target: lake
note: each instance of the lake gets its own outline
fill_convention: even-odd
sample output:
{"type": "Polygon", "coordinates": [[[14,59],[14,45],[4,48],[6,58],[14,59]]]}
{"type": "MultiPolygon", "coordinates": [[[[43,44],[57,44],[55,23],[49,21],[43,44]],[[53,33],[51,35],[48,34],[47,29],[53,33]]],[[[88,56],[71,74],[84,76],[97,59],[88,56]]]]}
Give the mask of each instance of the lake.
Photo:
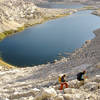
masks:
{"type": "Polygon", "coordinates": [[[6,38],[2,41],[0,43],[0,52],[3,59],[5,61],[13,65],[20,66],[30,66],[42,64],[45,64],[49,62],[53,62],[56,59],[60,59],[59,55],[65,56],[69,56],[64,54],[66,53],[64,52],[68,52],[70,53],[74,51],[76,49],[81,47],[85,42],[87,40],[93,39],[96,36],[93,34],[93,30],[100,28],[100,17],[96,16],[91,14],[92,11],[88,10],[86,11],[81,11],[73,14],[69,16],[63,17],[61,18],[48,21],[42,24],[37,25],[26,29],[23,31],[6,38]]]}

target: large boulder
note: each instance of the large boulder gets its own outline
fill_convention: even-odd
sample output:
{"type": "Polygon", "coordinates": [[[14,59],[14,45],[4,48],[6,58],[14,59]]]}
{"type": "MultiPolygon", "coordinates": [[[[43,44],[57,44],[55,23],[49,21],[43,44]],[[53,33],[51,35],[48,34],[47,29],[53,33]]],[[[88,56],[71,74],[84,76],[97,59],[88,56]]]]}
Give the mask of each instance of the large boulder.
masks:
{"type": "Polygon", "coordinates": [[[34,96],[38,95],[40,92],[40,90],[36,88],[34,88],[35,89],[32,89],[33,94],[34,92],[34,96]]]}
{"type": "Polygon", "coordinates": [[[90,82],[86,84],[79,89],[82,89],[86,91],[91,91],[89,92],[95,91],[99,88],[99,84],[95,82],[90,82]]]}
{"type": "Polygon", "coordinates": [[[96,75],[96,77],[92,78],[91,81],[94,82],[100,83],[100,75],[96,75]]]}
{"type": "Polygon", "coordinates": [[[55,92],[54,88],[42,88],[40,93],[36,96],[34,100],[41,100],[51,98],[53,98],[57,96],[56,90],[55,92]]]}
{"type": "Polygon", "coordinates": [[[73,100],[73,95],[71,94],[64,94],[63,96],[65,100],[73,100]]]}
{"type": "Polygon", "coordinates": [[[70,88],[66,88],[65,90],[64,88],[64,93],[67,94],[75,94],[81,92],[79,89],[70,88]]]}
{"type": "Polygon", "coordinates": [[[56,100],[64,100],[64,97],[62,95],[58,95],[53,99],[56,100]]]}
{"type": "Polygon", "coordinates": [[[71,88],[79,88],[80,86],[80,81],[76,80],[73,80],[68,82],[68,87],[71,88]]]}
{"type": "Polygon", "coordinates": [[[81,100],[85,100],[83,99],[81,94],[76,94],[78,93],[74,94],[64,94],[63,97],[64,95],[64,100],[80,100],[81,97],[81,100]]]}

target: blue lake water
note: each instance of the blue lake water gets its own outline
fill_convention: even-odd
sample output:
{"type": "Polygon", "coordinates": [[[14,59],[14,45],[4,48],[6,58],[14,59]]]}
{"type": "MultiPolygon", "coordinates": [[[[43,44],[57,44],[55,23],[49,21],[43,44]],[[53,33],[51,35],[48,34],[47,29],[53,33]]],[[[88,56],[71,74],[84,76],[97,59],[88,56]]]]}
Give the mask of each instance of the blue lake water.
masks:
{"type": "Polygon", "coordinates": [[[60,54],[64,55],[64,52],[73,52],[76,48],[80,48],[85,41],[93,38],[96,36],[93,34],[93,30],[100,28],[100,17],[96,16],[91,14],[92,11],[88,11],[82,11],[75,13],[72,15],[57,19],[53,20],[51,20],[42,24],[38,25],[28,28],[25,30],[16,34],[6,38],[2,41],[0,43],[0,50],[3,60],[13,65],[20,66],[28,66],[42,64],[54,61],[54,59],[59,59],[58,55],[60,54]]]}

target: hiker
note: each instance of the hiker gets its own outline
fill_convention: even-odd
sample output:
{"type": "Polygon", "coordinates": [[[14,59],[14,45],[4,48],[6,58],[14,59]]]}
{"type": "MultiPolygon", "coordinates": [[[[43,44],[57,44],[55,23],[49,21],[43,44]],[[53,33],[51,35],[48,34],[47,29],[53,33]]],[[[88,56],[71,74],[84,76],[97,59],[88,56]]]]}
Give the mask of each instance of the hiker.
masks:
{"type": "Polygon", "coordinates": [[[59,82],[61,86],[60,85],[60,90],[63,90],[63,86],[64,84],[67,89],[68,87],[68,85],[65,79],[66,75],[65,74],[59,77],[59,82]]]}
{"type": "Polygon", "coordinates": [[[88,77],[86,75],[86,71],[84,70],[83,72],[79,72],[77,75],[77,80],[80,81],[80,85],[84,85],[84,80],[88,77]]]}

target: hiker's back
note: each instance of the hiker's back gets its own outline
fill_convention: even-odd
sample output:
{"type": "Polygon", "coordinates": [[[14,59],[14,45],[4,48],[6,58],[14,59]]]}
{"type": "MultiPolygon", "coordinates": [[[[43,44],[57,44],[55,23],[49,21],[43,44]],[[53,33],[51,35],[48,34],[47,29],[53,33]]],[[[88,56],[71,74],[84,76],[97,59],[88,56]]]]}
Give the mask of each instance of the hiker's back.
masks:
{"type": "Polygon", "coordinates": [[[77,80],[79,80],[79,82],[82,78],[83,73],[81,72],[77,74],[77,80]]]}
{"type": "Polygon", "coordinates": [[[59,83],[61,83],[61,77],[60,75],[58,79],[59,83]]]}

